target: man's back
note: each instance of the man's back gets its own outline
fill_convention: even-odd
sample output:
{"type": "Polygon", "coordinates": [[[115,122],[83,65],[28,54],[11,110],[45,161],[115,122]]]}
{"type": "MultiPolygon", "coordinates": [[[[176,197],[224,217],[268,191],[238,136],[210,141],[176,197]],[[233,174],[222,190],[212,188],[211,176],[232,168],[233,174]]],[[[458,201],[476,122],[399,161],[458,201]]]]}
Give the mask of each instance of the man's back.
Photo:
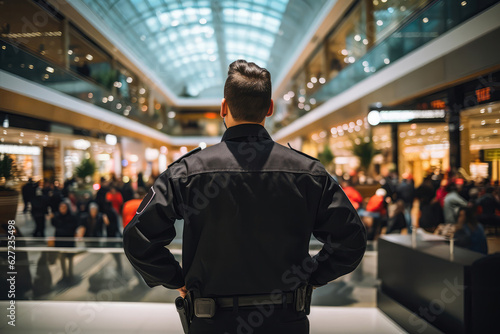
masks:
{"type": "MultiPolygon", "coordinates": [[[[164,282],[148,281],[146,272],[146,282],[152,285],[178,286],[184,282],[188,290],[196,290],[203,296],[269,293],[274,290],[291,291],[303,284],[322,285],[354,269],[361,259],[364,252],[366,238],[364,229],[355,210],[339,186],[317,160],[275,143],[261,125],[246,124],[233,127],[227,130],[222,143],[190,155],[170,165],[166,172],[160,175],[154,201],[148,207],[159,202],[163,205],[169,205],[166,216],[158,215],[157,208],[138,215],[132,220],[131,226],[139,229],[148,238],[148,230],[165,230],[164,239],[167,244],[176,236],[173,227],[174,219],[184,219],[183,250],[183,269],[177,268],[173,277],[156,277],[164,282]],[[311,232],[325,244],[321,260],[310,258],[308,251],[311,232]]],[[[139,245],[132,247],[125,246],[129,257],[133,262],[141,262],[144,251],[139,245]]]]}
{"type": "Polygon", "coordinates": [[[268,293],[275,289],[291,292],[297,279],[285,274],[295,266],[301,266],[303,260],[308,257],[309,242],[325,181],[329,176],[318,162],[272,141],[268,135],[257,132],[263,127],[249,124],[231,128],[223,142],[186,158],[171,167],[171,176],[179,191],[185,206],[185,215],[183,265],[187,288],[198,288],[202,295],[220,295],[268,293]]]}

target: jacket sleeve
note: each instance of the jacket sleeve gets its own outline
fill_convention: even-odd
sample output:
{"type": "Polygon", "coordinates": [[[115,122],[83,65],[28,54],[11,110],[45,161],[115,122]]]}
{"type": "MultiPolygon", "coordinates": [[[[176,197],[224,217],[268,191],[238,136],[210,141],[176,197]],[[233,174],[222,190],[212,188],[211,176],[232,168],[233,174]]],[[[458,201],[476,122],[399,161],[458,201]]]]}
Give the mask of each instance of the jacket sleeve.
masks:
{"type": "Polygon", "coordinates": [[[328,176],[323,191],[322,197],[319,205],[316,222],[313,230],[313,234],[318,240],[324,244],[319,253],[313,257],[315,264],[315,268],[310,277],[309,283],[315,286],[319,286],[324,285],[333,280],[354,270],[360,262],[364,254],[366,247],[366,230],[356,211],[339,185],[331,176],[328,176]]]}
{"type": "Polygon", "coordinates": [[[150,287],[161,285],[167,288],[174,289],[184,286],[184,280],[181,267],[172,254],[166,247],[176,236],[174,225],[175,220],[181,218],[176,209],[176,200],[172,182],[167,171],[160,175],[141,203],[134,217],[124,230],[123,235],[123,243],[125,254],[133,266],[141,275],[150,287]]]}

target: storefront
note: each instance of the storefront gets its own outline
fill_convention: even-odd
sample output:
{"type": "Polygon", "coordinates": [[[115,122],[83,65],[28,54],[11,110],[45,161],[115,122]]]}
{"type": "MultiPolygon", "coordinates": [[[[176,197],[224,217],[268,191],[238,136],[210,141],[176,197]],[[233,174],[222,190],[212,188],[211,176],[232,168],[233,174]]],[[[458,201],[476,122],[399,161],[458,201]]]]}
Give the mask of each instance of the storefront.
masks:
{"type": "Polygon", "coordinates": [[[29,131],[22,129],[10,127],[5,123],[1,133],[0,144],[0,154],[9,154],[13,160],[15,167],[15,178],[23,182],[27,181],[30,177],[34,180],[39,180],[43,178],[44,172],[43,163],[44,151],[48,146],[53,144],[53,139],[41,133],[29,131]]]}
{"type": "Polygon", "coordinates": [[[63,173],[65,179],[72,178],[75,174],[76,168],[81,165],[84,160],[90,159],[95,166],[97,176],[104,176],[112,174],[121,177],[121,152],[117,143],[117,137],[113,135],[106,135],[104,139],[99,138],[66,136],[59,138],[63,152],[63,173]]]}
{"type": "Polygon", "coordinates": [[[464,148],[462,151],[462,156],[463,166],[473,179],[484,179],[488,178],[492,181],[500,180],[500,103],[497,102],[466,109],[461,112],[461,122],[463,127],[462,136],[462,141],[464,148]]]}
{"type": "Polygon", "coordinates": [[[496,153],[500,148],[500,102],[500,72],[492,72],[456,86],[387,108],[380,106],[369,109],[368,122],[374,129],[390,124],[390,133],[393,159],[396,163],[395,168],[400,176],[406,174],[412,175],[417,186],[428,174],[438,174],[447,172],[460,173],[463,177],[476,180],[487,179],[494,181],[500,178],[500,155],[496,153]],[[381,112],[377,116],[369,113],[375,109],[381,112]]]}
{"type": "Polygon", "coordinates": [[[373,183],[377,177],[385,176],[392,170],[393,166],[390,153],[391,148],[390,127],[388,126],[370,127],[366,117],[354,119],[341,123],[319,132],[314,133],[309,137],[302,140],[301,144],[294,147],[300,147],[305,153],[318,158],[332,174],[345,179],[350,179],[355,173],[358,178],[355,182],[366,183],[373,183]]]}

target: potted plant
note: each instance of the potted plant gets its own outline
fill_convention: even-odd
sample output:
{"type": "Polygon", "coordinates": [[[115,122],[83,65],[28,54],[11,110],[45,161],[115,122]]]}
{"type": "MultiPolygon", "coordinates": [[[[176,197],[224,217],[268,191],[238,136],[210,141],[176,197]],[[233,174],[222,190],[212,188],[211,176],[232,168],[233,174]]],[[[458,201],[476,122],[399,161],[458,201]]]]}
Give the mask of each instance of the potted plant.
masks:
{"type": "Polygon", "coordinates": [[[8,154],[4,154],[0,156],[0,216],[6,222],[10,220],[15,220],[17,211],[19,193],[13,188],[13,183],[12,179],[14,175],[15,171],[15,166],[12,158],[8,154]]]}
{"type": "Polygon", "coordinates": [[[327,144],[325,144],[323,151],[318,154],[318,158],[323,165],[329,170],[334,159],[334,155],[330,148],[331,147],[327,144]]]}
{"type": "Polygon", "coordinates": [[[353,141],[353,145],[352,152],[354,156],[358,157],[360,164],[360,169],[367,173],[371,165],[373,159],[376,155],[380,153],[380,151],[376,149],[372,140],[366,140],[362,137],[358,137],[353,141]]]}
{"type": "Polygon", "coordinates": [[[75,174],[79,179],[83,180],[84,184],[87,185],[92,181],[92,178],[96,170],[96,166],[95,162],[91,159],[90,158],[88,159],[83,159],[80,165],[75,168],[75,174]]]}

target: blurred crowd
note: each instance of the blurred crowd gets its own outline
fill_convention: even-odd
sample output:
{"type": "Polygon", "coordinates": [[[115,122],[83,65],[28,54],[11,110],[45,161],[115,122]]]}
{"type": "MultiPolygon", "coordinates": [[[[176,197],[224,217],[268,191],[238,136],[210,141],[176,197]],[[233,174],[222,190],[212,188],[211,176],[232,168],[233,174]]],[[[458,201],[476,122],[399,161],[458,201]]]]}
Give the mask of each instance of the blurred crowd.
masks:
{"type": "MultiPolygon", "coordinates": [[[[367,229],[369,239],[374,240],[381,234],[400,233],[411,233],[417,226],[428,232],[455,239],[455,245],[487,254],[486,231],[496,235],[500,224],[500,190],[498,182],[492,183],[487,179],[479,182],[452,175],[430,173],[417,188],[411,175],[406,173],[401,179],[393,172],[380,180],[378,189],[363,197],[360,185],[353,184],[353,179],[339,181],[344,191],[359,214],[367,229]]],[[[125,183],[113,176],[108,180],[103,177],[93,190],[80,190],[75,179],[68,179],[62,185],[58,182],[34,182],[30,179],[23,187],[24,212],[31,215],[35,224],[33,236],[40,237],[46,236],[46,222],[50,221],[55,230],[54,237],[121,237],[122,229],[133,217],[154,178],[149,178],[147,185],[140,173],[136,184],[132,185],[131,181],[125,183]]],[[[56,242],[56,246],[70,247],[74,244],[69,241],[56,242]]]]}
{"type": "Polygon", "coordinates": [[[363,197],[353,184],[347,180],[340,180],[343,189],[353,205],[357,210],[367,229],[369,239],[376,239],[380,234],[399,233],[411,233],[414,228],[419,227],[430,233],[438,234],[455,240],[455,245],[485,254],[488,252],[486,237],[488,230],[494,230],[488,234],[497,235],[500,224],[500,190],[498,181],[492,183],[488,180],[482,180],[478,182],[451,175],[441,174],[431,174],[423,180],[422,184],[415,188],[412,175],[404,175],[400,182],[396,174],[392,174],[380,180],[380,186],[373,196],[363,197]]]}
{"type": "Polygon", "coordinates": [[[100,183],[93,188],[98,190],[80,189],[75,178],[68,179],[61,185],[58,181],[50,182],[46,180],[35,182],[31,179],[22,187],[22,195],[24,203],[24,214],[30,214],[35,224],[33,236],[38,237],[46,237],[47,221],[55,228],[54,236],[59,237],[121,237],[121,232],[123,228],[133,217],[148,186],[139,173],[136,187],[133,186],[131,181],[125,183],[113,176],[109,180],[101,178],[100,183]]]}

